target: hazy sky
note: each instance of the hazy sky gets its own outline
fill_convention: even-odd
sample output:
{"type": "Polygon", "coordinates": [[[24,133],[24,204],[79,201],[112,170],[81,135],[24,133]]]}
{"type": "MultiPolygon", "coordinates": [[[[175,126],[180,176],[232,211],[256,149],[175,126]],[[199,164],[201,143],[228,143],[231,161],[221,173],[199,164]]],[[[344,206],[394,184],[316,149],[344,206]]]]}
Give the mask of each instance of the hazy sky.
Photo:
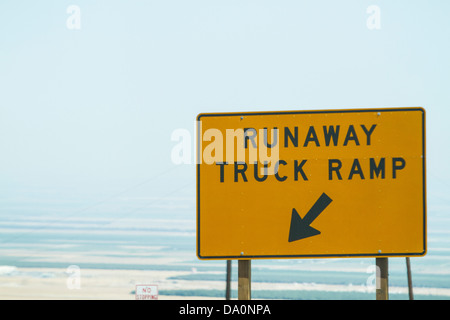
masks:
{"type": "MultiPolygon", "coordinates": [[[[172,131],[181,127],[193,131],[195,117],[199,112],[228,111],[325,109],[334,108],[422,106],[427,110],[427,170],[429,183],[449,189],[450,125],[450,19],[450,2],[445,0],[424,1],[347,1],[264,1],[258,0],[196,1],[92,1],[14,1],[0,1],[0,184],[4,189],[11,185],[57,186],[66,184],[113,185],[119,190],[141,182],[173,167],[170,152],[175,143],[170,140],[172,131]],[[379,7],[379,29],[368,29],[367,20],[373,15],[366,10],[372,5],[379,7]],[[75,11],[67,11],[71,4],[79,8],[79,17],[75,11]]],[[[182,165],[171,181],[182,184],[193,178],[194,165],[182,165]]]]}

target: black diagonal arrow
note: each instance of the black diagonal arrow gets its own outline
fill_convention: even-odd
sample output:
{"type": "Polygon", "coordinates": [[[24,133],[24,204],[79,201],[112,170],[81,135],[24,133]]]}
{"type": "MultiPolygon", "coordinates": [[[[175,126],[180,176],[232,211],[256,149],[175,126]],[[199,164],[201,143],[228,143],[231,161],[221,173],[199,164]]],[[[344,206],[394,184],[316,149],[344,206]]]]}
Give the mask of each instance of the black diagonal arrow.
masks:
{"type": "Polygon", "coordinates": [[[290,242],[302,239],[320,234],[320,231],[310,226],[310,225],[333,200],[323,193],[304,217],[303,220],[297,212],[293,207],[292,214],[288,241],[290,242]]]}

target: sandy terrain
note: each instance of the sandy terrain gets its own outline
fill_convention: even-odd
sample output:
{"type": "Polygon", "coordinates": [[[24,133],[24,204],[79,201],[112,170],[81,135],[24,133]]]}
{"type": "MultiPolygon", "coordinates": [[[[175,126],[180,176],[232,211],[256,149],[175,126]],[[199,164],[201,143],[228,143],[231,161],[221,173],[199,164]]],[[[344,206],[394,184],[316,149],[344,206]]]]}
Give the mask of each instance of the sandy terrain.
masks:
{"type": "MultiPolygon", "coordinates": [[[[67,273],[65,269],[45,268],[22,268],[8,267],[9,269],[0,274],[0,300],[15,299],[35,299],[39,300],[58,299],[64,300],[69,299],[130,300],[135,300],[134,290],[137,284],[154,284],[169,290],[176,289],[188,289],[194,287],[193,283],[188,281],[168,280],[169,277],[187,274],[186,272],[172,271],[109,270],[87,269],[80,270],[81,277],[78,283],[73,274],[67,273]],[[187,281],[191,285],[186,285],[187,281]]],[[[203,288],[219,288],[224,289],[224,282],[201,282],[203,288]]],[[[183,297],[159,295],[158,299],[205,299],[205,297],[183,297]]]]}
{"type": "MultiPolygon", "coordinates": [[[[222,281],[202,281],[170,280],[169,277],[184,275],[191,272],[170,271],[112,270],[88,269],[80,269],[80,275],[78,279],[64,269],[50,268],[19,268],[3,266],[0,273],[0,300],[15,299],[35,299],[40,300],[57,299],[64,300],[69,299],[74,300],[78,299],[119,300],[135,300],[134,294],[135,286],[141,284],[149,284],[158,285],[159,290],[170,290],[209,289],[224,290],[226,284],[222,281]]],[[[254,282],[251,290],[309,290],[343,292],[375,292],[366,286],[348,285],[329,285],[309,283],[264,283],[254,282]]],[[[450,297],[450,289],[426,288],[415,288],[415,294],[445,295],[450,297]]],[[[187,297],[159,295],[159,299],[211,299],[203,297],[187,297]]],[[[390,287],[390,293],[406,293],[408,288],[390,287]]],[[[232,290],[237,290],[237,283],[232,281],[232,290]]]]}

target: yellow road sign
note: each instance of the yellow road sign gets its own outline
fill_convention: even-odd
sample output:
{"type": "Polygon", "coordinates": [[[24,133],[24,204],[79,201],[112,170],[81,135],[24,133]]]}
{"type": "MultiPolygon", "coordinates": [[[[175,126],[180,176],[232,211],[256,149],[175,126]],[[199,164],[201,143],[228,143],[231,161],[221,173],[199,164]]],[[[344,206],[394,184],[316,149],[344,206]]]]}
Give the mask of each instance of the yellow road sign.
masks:
{"type": "Polygon", "coordinates": [[[388,109],[360,109],[338,110],[200,114],[197,119],[197,254],[200,259],[306,258],[420,256],[426,254],[425,125],[425,110],[421,108],[392,108],[388,109]]]}

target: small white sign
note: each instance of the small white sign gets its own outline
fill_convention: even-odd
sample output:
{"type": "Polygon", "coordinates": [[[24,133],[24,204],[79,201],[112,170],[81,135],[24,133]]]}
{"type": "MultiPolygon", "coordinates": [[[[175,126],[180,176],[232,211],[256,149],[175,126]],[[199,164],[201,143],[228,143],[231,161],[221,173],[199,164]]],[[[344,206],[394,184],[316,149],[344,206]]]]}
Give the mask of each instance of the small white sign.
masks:
{"type": "Polygon", "coordinates": [[[136,285],[135,295],[135,299],[138,300],[157,300],[158,298],[158,286],[156,285],[136,285]]]}

